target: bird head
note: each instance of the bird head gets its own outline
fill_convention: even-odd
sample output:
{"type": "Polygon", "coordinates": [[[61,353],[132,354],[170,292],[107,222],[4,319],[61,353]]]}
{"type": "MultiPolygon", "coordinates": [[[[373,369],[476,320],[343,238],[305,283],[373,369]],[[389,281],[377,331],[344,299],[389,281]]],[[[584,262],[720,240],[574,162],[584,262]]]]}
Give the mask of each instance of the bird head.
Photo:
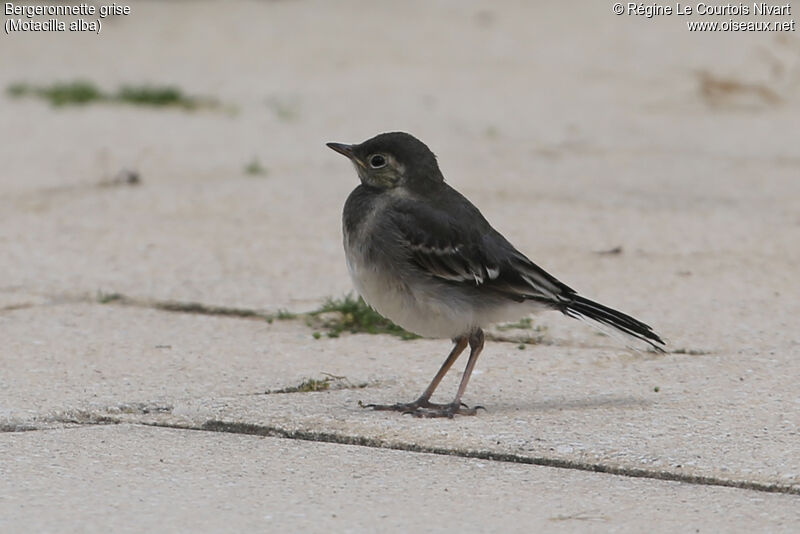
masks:
{"type": "Polygon", "coordinates": [[[352,162],[362,183],[368,186],[385,190],[403,187],[412,189],[444,181],[437,163],[436,157],[426,145],[411,135],[403,132],[392,132],[380,134],[360,144],[351,145],[338,143],[327,143],[328,147],[348,157],[352,162]]]}

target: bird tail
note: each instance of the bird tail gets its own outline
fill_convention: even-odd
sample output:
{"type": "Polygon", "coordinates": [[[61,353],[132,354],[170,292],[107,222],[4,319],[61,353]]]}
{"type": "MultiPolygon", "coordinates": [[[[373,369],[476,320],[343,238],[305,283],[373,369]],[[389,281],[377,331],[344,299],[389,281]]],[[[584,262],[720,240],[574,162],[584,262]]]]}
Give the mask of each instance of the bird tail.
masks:
{"type": "Polygon", "coordinates": [[[604,325],[610,326],[628,335],[648,343],[657,351],[665,352],[658,344],[665,345],[664,341],[656,334],[650,326],[628,315],[580,296],[576,295],[562,304],[561,310],[564,314],[577,319],[590,319],[604,325]]]}

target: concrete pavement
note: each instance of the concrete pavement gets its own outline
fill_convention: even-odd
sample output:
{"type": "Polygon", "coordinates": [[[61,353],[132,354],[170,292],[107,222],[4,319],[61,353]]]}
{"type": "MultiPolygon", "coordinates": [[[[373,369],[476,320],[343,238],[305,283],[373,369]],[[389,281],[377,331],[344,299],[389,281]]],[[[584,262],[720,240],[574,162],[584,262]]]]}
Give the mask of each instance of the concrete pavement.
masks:
{"type": "MultiPolygon", "coordinates": [[[[357,2],[335,9],[325,2],[140,3],[130,16],[110,19],[101,35],[16,34],[4,37],[0,85],[86,78],[111,89],[122,83],[168,83],[221,100],[222,109],[190,112],[99,104],[55,109],[40,101],[1,97],[0,297],[0,531],[195,531],[304,529],[314,531],[596,531],[793,531],[800,520],[800,336],[797,329],[800,249],[800,155],[797,150],[799,41],[791,34],[688,34],[679,18],[646,20],[613,16],[607,6],[588,1],[569,11],[559,4],[514,2],[488,7],[443,2],[418,4],[430,17],[415,17],[411,8],[357,2]],[[449,342],[357,334],[315,339],[303,319],[273,320],[220,314],[226,307],[259,314],[308,311],[350,290],[340,245],[339,209],[356,180],[351,169],[323,146],[325,141],[355,142],[388,129],[407,129],[425,140],[438,155],[447,180],[474,200],[493,224],[538,263],[583,293],[639,317],[669,339],[671,354],[640,353],[554,312],[533,317],[542,345],[488,342],[464,401],[487,407],[475,418],[424,420],[362,410],[357,403],[409,401],[423,389],[449,350],[449,342]],[[310,378],[332,380],[328,392],[279,393],[310,378]],[[108,184],[123,167],[140,172],[140,185],[108,184]],[[255,176],[244,169],[255,158],[266,171],[255,176]],[[168,313],[163,303],[202,304],[168,313]],[[621,254],[597,254],[620,246],[621,254]]],[[[441,384],[442,400],[455,392],[456,375],[441,384]]]]}
{"type": "Polygon", "coordinates": [[[656,531],[750,531],[791,532],[797,525],[797,497],[607,475],[464,458],[212,432],[198,432],[120,425],[114,426],[69,428],[6,435],[0,443],[4,464],[0,488],[0,528],[4,531],[57,532],[229,531],[234,524],[238,530],[255,531],[359,532],[424,530],[433,532],[466,531],[549,532],[638,532],[646,524],[656,531]]]}

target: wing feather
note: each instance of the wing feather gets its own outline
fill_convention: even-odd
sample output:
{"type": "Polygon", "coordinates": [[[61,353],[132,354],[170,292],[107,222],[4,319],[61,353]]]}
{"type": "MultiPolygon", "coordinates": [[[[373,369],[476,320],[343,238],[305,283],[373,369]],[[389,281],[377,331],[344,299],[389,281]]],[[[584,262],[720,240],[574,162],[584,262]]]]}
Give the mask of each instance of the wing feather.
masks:
{"type": "Polygon", "coordinates": [[[516,302],[534,301],[556,309],[571,317],[591,319],[604,325],[611,326],[625,333],[648,343],[658,350],[663,341],[649,326],[621,312],[584,298],[534,263],[507,241],[503,236],[493,229],[473,205],[456,191],[443,183],[444,190],[428,202],[401,202],[393,206],[389,222],[399,243],[406,252],[398,261],[408,261],[418,270],[431,277],[448,283],[470,287],[479,287],[516,302]]]}
{"type": "Polygon", "coordinates": [[[410,252],[409,259],[416,267],[431,276],[451,283],[478,286],[493,290],[514,301],[535,300],[549,303],[556,307],[575,294],[573,290],[544,271],[511,245],[502,235],[495,231],[474,207],[459,216],[451,211],[438,210],[426,204],[408,202],[396,208],[392,223],[402,243],[410,252]]]}

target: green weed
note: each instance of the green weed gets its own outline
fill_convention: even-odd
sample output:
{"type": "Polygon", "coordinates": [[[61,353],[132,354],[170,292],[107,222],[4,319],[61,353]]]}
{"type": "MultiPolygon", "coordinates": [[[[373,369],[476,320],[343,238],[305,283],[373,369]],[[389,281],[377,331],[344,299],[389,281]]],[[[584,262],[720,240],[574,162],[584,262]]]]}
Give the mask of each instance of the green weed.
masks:
{"type": "Polygon", "coordinates": [[[420,336],[407,331],[383,317],[367,305],[361,297],[355,298],[351,294],[339,299],[330,298],[318,309],[313,311],[308,314],[312,326],[314,326],[314,320],[319,319],[318,323],[327,330],[327,337],[338,337],[342,332],[380,334],[390,334],[405,340],[416,339],[420,336]]]}
{"type": "Polygon", "coordinates": [[[117,103],[156,107],[176,107],[188,110],[192,110],[204,107],[216,107],[217,103],[214,99],[187,96],[179,88],[172,86],[144,85],[123,85],[117,92],[111,93],[104,92],[92,82],[85,80],[76,80],[67,82],[56,82],[49,85],[35,85],[24,83],[13,83],[7,87],[7,95],[17,98],[31,96],[41,98],[56,107],[72,105],[84,105],[97,102],[117,103]]]}

